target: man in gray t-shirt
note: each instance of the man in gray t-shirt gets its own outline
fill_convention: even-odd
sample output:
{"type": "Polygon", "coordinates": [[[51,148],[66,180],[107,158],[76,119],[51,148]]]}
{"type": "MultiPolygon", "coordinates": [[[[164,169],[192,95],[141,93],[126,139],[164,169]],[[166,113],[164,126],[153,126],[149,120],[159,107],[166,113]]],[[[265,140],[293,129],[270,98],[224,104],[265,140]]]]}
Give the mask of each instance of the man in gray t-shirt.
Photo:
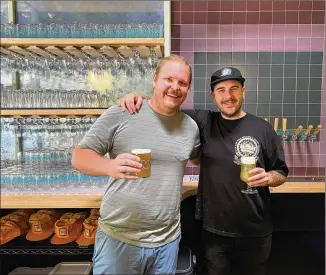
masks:
{"type": "Polygon", "coordinates": [[[122,112],[120,107],[112,106],[98,119],[73,152],[73,166],[87,175],[111,176],[103,198],[100,213],[99,226],[96,237],[94,253],[94,274],[175,274],[180,236],[180,203],[184,169],[188,159],[197,158],[200,151],[199,131],[195,122],[188,116],[179,110],[187,95],[191,80],[191,67],[182,57],[173,55],[163,59],[156,71],[153,82],[153,97],[145,103],[140,112],[134,115],[122,112]],[[152,154],[151,163],[151,176],[146,178],[138,178],[131,173],[140,172],[141,164],[139,158],[130,152],[134,149],[150,149],[152,154]],[[105,153],[109,153],[110,158],[104,158],[105,153]]]}

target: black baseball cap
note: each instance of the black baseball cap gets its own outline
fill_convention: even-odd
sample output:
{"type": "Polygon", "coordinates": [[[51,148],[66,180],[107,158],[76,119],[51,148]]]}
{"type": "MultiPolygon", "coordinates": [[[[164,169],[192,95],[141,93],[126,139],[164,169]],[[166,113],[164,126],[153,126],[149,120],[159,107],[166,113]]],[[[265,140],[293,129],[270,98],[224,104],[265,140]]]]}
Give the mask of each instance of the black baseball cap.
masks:
{"type": "Polygon", "coordinates": [[[242,85],[243,87],[245,80],[246,79],[242,76],[240,71],[236,68],[229,67],[225,67],[225,68],[220,69],[213,73],[211,77],[211,84],[210,82],[211,91],[213,91],[214,87],[216,84],[226,80],[235,80],[239,81],[242,85]]]}

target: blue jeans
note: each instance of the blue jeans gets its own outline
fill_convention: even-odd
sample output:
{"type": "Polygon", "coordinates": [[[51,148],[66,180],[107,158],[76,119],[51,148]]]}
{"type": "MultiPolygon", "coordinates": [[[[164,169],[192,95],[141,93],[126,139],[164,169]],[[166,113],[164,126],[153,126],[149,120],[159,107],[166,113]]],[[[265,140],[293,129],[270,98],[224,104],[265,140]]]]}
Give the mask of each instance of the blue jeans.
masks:
{"type": "Polygon", "coordinates": [[[177,260],[179,247],[180,237],[173,241],[163,246],[152,248],[145,248],[132,245],[118,241],[113,239],[98,228],[97,230],[95,244],[93,260],[94,264],[93,273],[94,275],[125,274],[133,274],[137,275],[144,274],[175,274],[177,265],[177,260]]]}

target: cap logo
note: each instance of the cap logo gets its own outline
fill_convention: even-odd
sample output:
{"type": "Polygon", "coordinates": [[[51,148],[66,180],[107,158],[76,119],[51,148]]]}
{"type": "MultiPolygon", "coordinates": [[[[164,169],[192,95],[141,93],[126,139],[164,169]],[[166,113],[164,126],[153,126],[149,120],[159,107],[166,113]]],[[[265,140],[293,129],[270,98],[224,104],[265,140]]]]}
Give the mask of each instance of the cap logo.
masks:
{"type": "Polygon", "coordinates": [[[224,76],[231,75],[232,74],[232,70],[229,68],[225,68],[222,70],[221,77],[224,76]]]}
{"type": "Polygon", "coordinates": [[[42,232],[42,227],[39,225],[34,225],[34,228],[35,232],[42,232]]]}

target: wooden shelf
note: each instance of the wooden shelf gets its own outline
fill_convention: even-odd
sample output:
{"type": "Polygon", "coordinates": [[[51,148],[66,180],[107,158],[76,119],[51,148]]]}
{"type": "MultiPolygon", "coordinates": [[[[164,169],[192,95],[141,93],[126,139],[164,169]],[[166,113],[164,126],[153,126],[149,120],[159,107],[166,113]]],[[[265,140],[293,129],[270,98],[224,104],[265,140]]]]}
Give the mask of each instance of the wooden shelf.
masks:
{"type": "MultiPolygon", "coordinates": [[[[89,194],[83,195],[1,195],[0,199],[1,199],[0,203],[1,209],[36,208],[34,209],[45,208],[99,208],[101,204],[102,195],[100,194],[95,195],[89,194]]],[[[325,193],[325,182],[288,182],[283,185],[276,188],[270,188],[272,193],[325,193]]],[[[193,195],[196,195],[198,183],[196,182],[184,182],[182,192],[182,200],[183,200],[193,195]]]]}
{"type": "Polygon", "coordinates": [[[34,115],[41,116],[54,116],[52,115],[61,116],[70,116],[68,115],[81,116],[92,115],[97,116],[101,115],[106,109],[14,109],[10,110],[6,109],[8,110],[0,110],[0,116],[4,117],[7,116],[30,116],[34,115]]]}
{"type": "Polygon", "coordinates": [[[164,47],[164,38],[78,38],[0,38],[1,47],[0,50],[1,55],[11,58],[13,53],[19,57],[30,58],[40,57],[41,58],[67,58],[67,53],[71,57],[83,57],[85,53],[92,58],[97,58],[102,56],[103,54],[111,58],[116,57],[119,53],[126,57],[131,57],[133,54],[131,47],[136,47],[140,55],[140,57],[145,58],[150,56],[150,51],[149,47],[153,47],[157,56],[161,58],[164,54],[163,45],[164,47]]]}

